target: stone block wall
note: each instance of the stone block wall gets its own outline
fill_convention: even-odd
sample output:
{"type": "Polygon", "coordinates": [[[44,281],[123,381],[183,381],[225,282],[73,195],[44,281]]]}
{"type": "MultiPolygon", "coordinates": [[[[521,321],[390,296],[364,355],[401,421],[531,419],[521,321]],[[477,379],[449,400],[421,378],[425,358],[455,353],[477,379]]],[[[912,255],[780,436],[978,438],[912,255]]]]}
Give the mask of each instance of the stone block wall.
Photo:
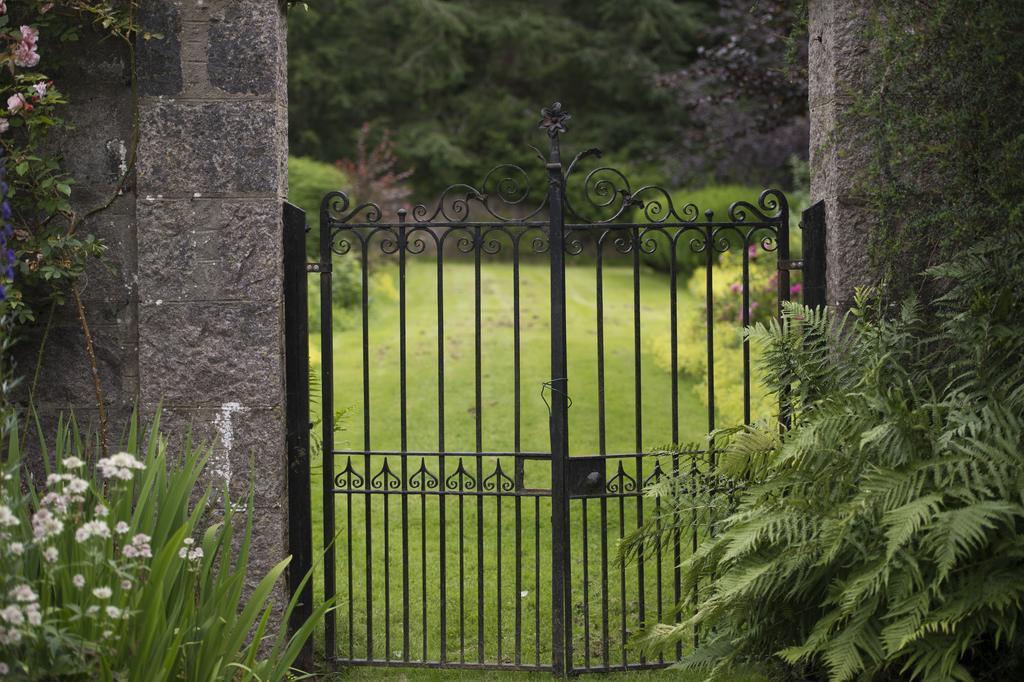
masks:
{"type": "MultiPolygon", "coordinates": [[[[283,348],[282,204],[287,190],[286,20],[279,0],[143,0],[137,17],[143,29],[164,36],[137,44],[137,91],[132,93],[127,50],[111,41],[76,44],[64,72],[57,75],[71,102],[67,116],[78,128],[60,143],[71,172],[79,181],[72,194],[77,209],[85,211],[114,197],[110,207],[85,220],[83,230],[100,236],[109,246],[107,263],[93,266],[82,283],[82,298],[94,340],[114,445],[133,405],[148,419],[162,404],[164,430],[176,439],[191,428],[195,439],[216,442],[208,480],[228,483],[234,496],[244,496],[252,479],[255,483],[256,531],[267,550],[252,556],[266,570],[287,554],[283,348]],[[137,116],[138,144],[134,170],[117,192],[130,160],[133,118],[137,116]]],[[[58,309],[47,337],[35,401],[48,424],[71,407],[83,423],[96,424],[95,394],[81,329],[71,304],[58,309]]],[[[31,372],[42,337],[42,328],[19,351],[19,370],[31,372]]]]}
{"type": "Polygon", "coordinates": [[[865,122],[858,119],[851,110],[853,98],[870,86],[867,63],[870,49],[863,31],[870,19],[871,4],[855,0],[812,0],[808,3],[809,35],[808,66],[809,84],[811,197],[813,201],[824,200],[826,207],[828,304],[844,311],[852,304],[854,287],[875,283],[869,260],[869,231],[873,218],[871,210],[857,191],[857,183],[872,150],[865,122]]]}

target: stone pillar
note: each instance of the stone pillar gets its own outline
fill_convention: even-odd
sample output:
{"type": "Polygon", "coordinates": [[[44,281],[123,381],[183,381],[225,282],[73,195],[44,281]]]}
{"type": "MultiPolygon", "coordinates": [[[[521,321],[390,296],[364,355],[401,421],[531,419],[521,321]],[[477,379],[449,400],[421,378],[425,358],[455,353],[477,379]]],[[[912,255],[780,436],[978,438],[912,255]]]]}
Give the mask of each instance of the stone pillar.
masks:
{"type": "Polygon", "coordinates": [[[843,311],[853,303],[854,287],[876,283],[870,264],[869,241],[873,215],[865,201],[858,195],[857,186],[870,162],[872,151],[871,141],[867,137],[867,124],[854,115],[851,106],[854,97],[869,87],[868,68],[869,47],[863,33],[870,18],[871,4],[856,0],[812,0],[808,3],[809,19],[809,39],[808,62],[809,84],[811,201],[824,200],[826,207],[828,304],[843,311]]]}
{"type": "Polygon", "coordinates": [[[136,206],[138,253],[138,368],[141,406],[146,415],[163,405],[163,425],[177,437],[191,426],[195,439],[217,441],[208,472],[215,484],[227,483],[235,500],[244,496],[251,479],[255,484],[255,545],[251,557],[259,574],[287,555],[283,350],[282,202],[286,196],[287,169],[286,21],[279,0],[146,0],[139,11],[143,29],[163,34],[163,39],[140,41],[138,52],[139,124],[136,206]]]}

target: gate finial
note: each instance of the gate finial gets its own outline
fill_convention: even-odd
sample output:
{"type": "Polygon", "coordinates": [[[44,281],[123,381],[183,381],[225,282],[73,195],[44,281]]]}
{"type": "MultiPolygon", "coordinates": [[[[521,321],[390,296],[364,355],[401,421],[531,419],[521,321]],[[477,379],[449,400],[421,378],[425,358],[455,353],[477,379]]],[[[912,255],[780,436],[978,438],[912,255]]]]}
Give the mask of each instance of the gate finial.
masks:
{"type": "Polygon", "coordinates": [[[550,107],[546,107],[541,110],[542,119],[537,127],[546,129],[550,137],[556,137],[558,134],[568,132],[565,123],[572,118],[570,114],[562,109],[562,104],[556,101],[550,107]]]}

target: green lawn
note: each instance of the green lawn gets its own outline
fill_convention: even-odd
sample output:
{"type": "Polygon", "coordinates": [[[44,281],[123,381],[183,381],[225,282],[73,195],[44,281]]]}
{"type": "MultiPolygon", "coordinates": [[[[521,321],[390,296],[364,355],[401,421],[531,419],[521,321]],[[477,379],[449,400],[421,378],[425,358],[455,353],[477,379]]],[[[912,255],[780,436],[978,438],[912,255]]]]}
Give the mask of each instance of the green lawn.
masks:
{"type": "MultiPolygon", "coordinates": [[[[443,653],[451,661],[546,663],[550,660],[550,509],[548,497],[509,497],[355,494],[334,495],[337,539],[338,654],[346,658],[439,659],[443,653]],[[409,633],[408,650],[402,636],[404,624],[409,633]],[[478,593],[483,597],[482,621],[479,617],[478,593]]],[[[520,274],[520,422],[516,423],[512,270],[510,261],[487,263],[481,271],[480,412],[476,410],[475,369],[474,269],[471,259],[447,263],[444,270],[444,431],[446,452],[475,451],[478,423],[484,451],[513,451],[518,436],[520,451],[548,451],[548,416],[541,388],[550,377],[549,296],[546,261],[524,262],[520,274]]],[[[615,540],[655,510],[655,502],[615,498],[571,504],[574,664],[638,662],[627,639],[638,630],[641,602],[649,623],[664,617],[673,602],[671,550],[645,563],[643,581],[636,565],[621,567],[615,561],[615,540]],[[608,630],[609,651],[601,649],[602,628],[608,630]]],[[[636,440],[633,273],[628,261],[604,265],[605,449],[608,453],[648,451],[671,441],[671,374],[653,360],[649,339],[670,329],[669,286],[666,276],[643,269],[640,279],[642,418],[643,439],[638,451],[636,440]]],[[[439,457],[437,276],[435,256],[411,257],[407,272],[407,450],[429,453],[407,459],[405,475],[412,479],[421,466],[443,480],[459,466],[459,457],[439,457]]],[[[401,450],[398,275],[392,261],[373,265],[370,280],[370,444],[374,450],[401,450]]],[[[573,456],[599,453],[595,269],[592,263],[566,269],[569,361],[570,451],[573,456]]],[[[336,450],[363,448],[362,328],[356,312],[337,309],[333,327],[335,408],[346,411],[336,434],[336,450]]],[[[679,398],[680,441],[702,439],[708,415],[692,386],[697,380],[681,371],[679,398]]],[[[356,478],[351,488],[362,488],[367,477],[386,485],[388,474],[378,475],[385,463],[400,480],[403,458],[374,456],[367,475],[364,457],[335,456],[335,474],[349,465],[356,478]]],[[[513,476],[514,457],[462,458],[463,467],[478,481],[496,473],[513,476]]],[[[618,473],[641,481],[651,474],[655,458],[611,460],[604,475],[610,479],[618,473]]],[[[441,679],[441,673],[354,669],[342,679],[441,679]]],[[[524,488],[548,488],[550,463],[534,460],[525,464],[524,488]]],[[[320,467],[314,467],[314,538],[324,537],[320,467]]],[[[319,368],[320,336],[312,333],[310,350],[314,368],[319,368]]],[[[443,679],[507,679],[472,671],[464,677],[443,673],[443,679]]],[[[681,285],[679,307],[701,305],[681,285]]],[[[317,591],[323,590],[323,572],[317,575],[317,591]]]]}
{"type": "MultiPolygon", "coordinates": [[[[553,679],[551,673],[491,672],[447,670],[428,670],[401,668],[386,669],[358,667],[345,669],[329,677],[333,680],[370,681],[384,680],[392,682],[549,682],[553,679]]],[[[701,682],[706,676],[700,673],[671,670],[620,672],[614,673],[612,679],[616,682],[701,682]]],[[[755,672],[737,672],[731,676],[732,682],[764,682],[767,678],[755,672]]]]}

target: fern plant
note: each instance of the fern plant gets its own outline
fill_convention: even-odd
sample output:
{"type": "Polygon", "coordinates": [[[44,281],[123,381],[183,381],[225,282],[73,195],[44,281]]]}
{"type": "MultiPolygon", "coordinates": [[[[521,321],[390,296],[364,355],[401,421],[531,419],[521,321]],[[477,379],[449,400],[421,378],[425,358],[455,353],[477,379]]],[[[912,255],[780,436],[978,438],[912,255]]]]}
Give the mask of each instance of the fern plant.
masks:
{"type": "Polygon", "coordinates": [[[1024,282],[1024,238],[979,245],[954,262],[927,272],[946,293],[926,309],[912,299],[888,307],[875,292],[862,292],[851,315],[844,322],[791,303],[780,320],[748,330],[749,337],[763,347],[762,368],[771,387],[792,409],[791,428],[765,423],[714,434],[719,464],[714,476],[730,476],[733,494],[713,506],[692,496],[693,485],[680,481],[663,484],[663,514],[628,538],[620,549],[629,556],[644,552],[656,533],[688,532],[686,510],[698,504],[713,529],[682,568],[689,595],[702,585],[699,601],[679,604],[685,616],[679,625],[658,625],[639,636],[647,650],[667,653],[699,627],[701,646],[682,662],[720,677],[735,664],[759,662],[775,665],[779,674],[802,679],[1019,679],[1024,670],[1020,632],[1024,619],[1024,302],[1015,290],[1024,282]]]}

